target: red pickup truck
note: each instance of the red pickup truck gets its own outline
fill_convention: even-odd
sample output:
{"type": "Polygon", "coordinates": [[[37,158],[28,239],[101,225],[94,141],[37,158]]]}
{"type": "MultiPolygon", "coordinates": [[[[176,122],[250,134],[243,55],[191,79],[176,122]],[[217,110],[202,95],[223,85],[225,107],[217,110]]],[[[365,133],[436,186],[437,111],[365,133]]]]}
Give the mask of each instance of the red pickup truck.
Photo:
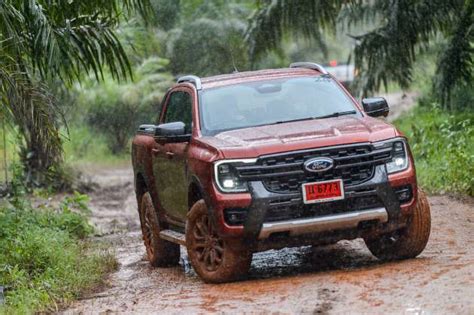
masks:
{"type": "Polygon", "coordinates": [[[384,98],[367,98],[359,105],[343,86],[319,64],[301,62],[292,64],[289,68],[236,73],[203,78],[185,75],[169,90],[164,98],[157,124],[140,126],[131,146],[139,215],[147,254],[152,266],[178,265],[181,245],[186,246],[189,259],[196,273],[206,282],[225,282],[240,278],[249,270],[253,252],[292,246],[331,244],[343,239],[363,238],[371,252],[381,260],[412,258],[420,254],[425,247],[430,233],[430,209],[426,198],[417,185],[414,163],[407,140],[395,127],[375,117],[387,116],[389,109],[384,98]]]}

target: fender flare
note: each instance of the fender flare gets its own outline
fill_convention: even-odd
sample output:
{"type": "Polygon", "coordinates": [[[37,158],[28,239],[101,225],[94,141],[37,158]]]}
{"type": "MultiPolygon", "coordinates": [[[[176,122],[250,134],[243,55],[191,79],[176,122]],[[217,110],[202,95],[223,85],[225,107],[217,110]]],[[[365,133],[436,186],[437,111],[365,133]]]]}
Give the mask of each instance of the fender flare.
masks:
{"type": "MultiPolygon", "coordinates": [[[[191,185],[196,185],[202,198],[207,206],[209,217],[215,222],[213,223],[217,223],[213,209],[211,200],[209,194],[208,194],[206,189],[204,189],[204,186],[198,176],[194,174],[192,174],[189,181],[188,186],[188,193],[189,191],[189,187],[191,187],[191,185]]],[[[192,207],[192,205],[189,206],[192,207]]]]}

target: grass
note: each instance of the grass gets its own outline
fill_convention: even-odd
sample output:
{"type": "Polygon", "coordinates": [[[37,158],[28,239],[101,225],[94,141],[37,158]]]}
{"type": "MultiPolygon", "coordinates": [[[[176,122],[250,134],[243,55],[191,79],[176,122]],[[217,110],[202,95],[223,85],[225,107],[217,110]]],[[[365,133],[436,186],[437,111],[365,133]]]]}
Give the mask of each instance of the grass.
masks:
{"type": "MultiPolygon", "coordinates": [[[[76,168],[90,165],[99,166],[121,166],[125,164],[130,164],[130,152],[125,152],[119,155],[112,154],[107,144],[106,138],[102,135],[95,132],[86,126],[70,126],[69,133],[63,131],[63,139],[64,159],[66,167],[76,168]]],[[[0,127],[0,186],[6,182],[6,177],[11,180],[13,176],[12,169],[12,165],[19,163],[18,151],[18,139],[16,133],[8,127],[6,130],[6,143],[3,142],[3,131],[0,127]]]]}
{"type": "Polygon", "coordinates": [[[105,136],[85,126],[70,126],[68,139],[64,139],[64,155],[66,164],[74,166],[79,165],[91,164],[98,165],[110,165],[108,166],[122,165],[130,161],[130,153],[128,152],[118,155],[113,155],[108,146],[105,136]]]}
{"type": "Polygon", "coordinates": [[[21,193],[17,193],[16,197],[0,205],[0,264],[0,285],[6,287],[5,300],[5,305],[0,306],[0,314],[25,314],[55,311],[86,291],[100,284],[105,273],[109,272],[117,267],[117,263],[112,253],[104,247],[87,240],[87,236],[93,232],[93,228],[87,223],[87,196],[76,194],[71,197],[66,197],[56,209],[46,205],[34,209],[27,197],[21,193]]]}
{"type": "Polygon", "coordinates": [[[399,118],[395,123],[399,128],[408,137],[415,161],[418,180],[422,187],[431,193],[453,193],[474,196],[474,113],[468,109],[456,112],[447,112],[434,105],[418,106],[411,112],[399,118]]]}

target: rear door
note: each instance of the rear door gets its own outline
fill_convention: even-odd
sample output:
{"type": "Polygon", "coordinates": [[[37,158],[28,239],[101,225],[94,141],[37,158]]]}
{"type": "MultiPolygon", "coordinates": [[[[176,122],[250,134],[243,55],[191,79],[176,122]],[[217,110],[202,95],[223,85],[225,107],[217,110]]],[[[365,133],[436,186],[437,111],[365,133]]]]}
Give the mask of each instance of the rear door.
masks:
{"type": "MultiPolygon", "coordinates": [[[[157,144],[156,149],[159,151],[154,155],[153,170],[158,194],[161,206],[165,211],[167,217],[174,221],[185,222],[188,209],[187,180],[187,153],[189,146],[189,142],[157,144]]],[[[180,121],[185,123],[187,133],[191,135],[192,129],[192,96],[188,91],[179,89],[170,93],[164,107],[160,123],[166,123],[180,121]]]]}

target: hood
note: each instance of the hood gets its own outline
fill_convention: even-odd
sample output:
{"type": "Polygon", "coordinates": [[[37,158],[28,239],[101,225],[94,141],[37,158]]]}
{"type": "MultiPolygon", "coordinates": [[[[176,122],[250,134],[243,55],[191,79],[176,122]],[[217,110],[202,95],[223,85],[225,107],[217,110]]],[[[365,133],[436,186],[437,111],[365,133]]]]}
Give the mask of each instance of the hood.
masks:
{"type": "Polygon", "coordinates": [[[358,117],[346,116],[342,117],[324,119],[293,122],[240,129],[223,132],[211,137],[203,137],[201,140],[220,150],[225,158],[250,158],[268,154],[336,145],[354,143],[379,141],[397,136],[398,132],[393,126],[381,120],[368,117],[358,117]]]}

